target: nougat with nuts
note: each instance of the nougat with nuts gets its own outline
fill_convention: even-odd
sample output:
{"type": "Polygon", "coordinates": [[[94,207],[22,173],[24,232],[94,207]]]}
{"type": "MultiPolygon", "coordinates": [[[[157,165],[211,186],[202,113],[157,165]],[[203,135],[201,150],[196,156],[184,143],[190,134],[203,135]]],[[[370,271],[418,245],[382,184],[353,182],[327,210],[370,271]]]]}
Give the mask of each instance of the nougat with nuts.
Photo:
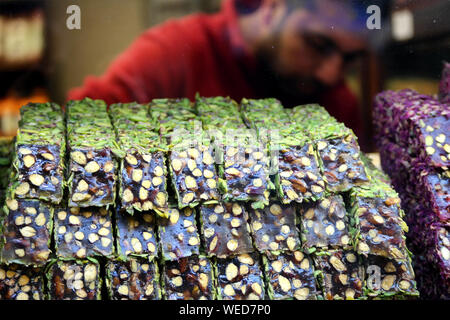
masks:
{"type": "Polygon", "coordinates": [[[264,253],[269,255],[276,254],[285,251],[294,251],[300,247],[300,238],[297,226],[297,217],[295,207],[290,205],[284,205],[273,201],[269,206],[261,210],[249,208],[250,226],[252,237],[256,248],[260,253],[264,253]]]}
{"type": "Polygon", "coordinates": [[[47,277],[48,295],[50,300],[101,300],[101,295],[102,279],[100,275],[100,264],[94,259],[89,257],[89,260],[69,260],[65,261],[61,260],[54,260],[48,267],[47,277]]]}
{"type": "Polygon", "coordinates": [[[113,237],[111,215],[111,211],[105,207],[99,208],[97,207],[83,208],[74,207],[70,208],[64,207],[56,210],[54,234],[55,240],[56,256],[63,258],[75,258],[82,259],[87,257],[100,256],[112,257],[113,251],[113,237]]]}
{"type": "Polygon", "coordinates": [[[119,154],[120,150],[116,146],[116,136],[109,118],[106,104],[100,100],[93,100],[86,98],[81,101],[70,101],[67,105],[67,127],[69,162],[68,174],[69,198],[69,207],[76,207],[105,206],[114,204],[116,189],[116,182],[118,167],[115,154],[119,154]]]}
{"type": "Polygon", "coordinates": [[[157,129],[153,126],[151,118],[148,112],[148,106],[135,103],[129,103],[127,104],[115,104],[111,105],[108,111],[117,136],[117,141],[123,156],[120,160],[121,162],[121,171],[119,174],[121,207],[125,209],[131,214],[136,210],[141,211],[147,211],[151,209],[162,215],[167,211],[168,205],[167,182],[167,171],[165,165],[165,157],[163,152],[168,149],[162,142],[157,129]]]}
{"type": "Polygon", "coordinates": [[[331,196],[315,202],[300,204],[301,235],[302,239],[302,246],[305,248],[350,248],[352,237],[350,233],[350,228],[349,221],[344,202],[340,195],[331,196]]]}
{"type": "Polygon", "coordinates": [[[155,127],[159,128],[159,132],[163,142],[169,146],[167,158],[169,159],[168,168],[170,172],[172,184],[175,190],[179,209],[188,206],[193,207],[202,202],[216,201],[220,199],[220,195],[218,189],[218,179],[214,163],[214,151],[209,138],[202,130],[202,125],[200,121],[196,120],[197,116],[193,107],[188,99],[154,99],[148,108],[154,122],[155,127]]]}
{"type": "Polygon", "coordinates": [[[216,269],[217,267],[218,295],[218,300],[265,300],[265,288],[263,275],[261,269],[260,256],[256,253],[251,254],[242,254],[231,258],[217,259],[216,269]]]}
{"type": "Polygon", "coordinates": [[[164,298],[167,300],[214,300],[216,297],[214,281],[214,277],[212,263],[208,258],[201,256],[193,256],[173,261],[165,261],[161,275],[164,288],[164,298]]]}
{"type": "Polygon", "coordinates": [[[138,256],[145,257],[155,257],[158,253],[158,246],[155,229],[156,223],[155,213],[149,212],[144,212],[141,214],[130,215],[125,211],[118,210],[116,212],[116,246],[117,252],[115,253],[125,261],[128,257],[138,256]]]}
{"type": "Polygon", "coordinates": [[[414,272],[411,264],[411,260],[409,256],[402,260],[389,259],[378,256],[370,255],[365,260],[364,266],[365,268],[365,275],[364,288],[365,292],[369,298],[378,299],[418,297],[419,293],[417,290],[414,272]]]}
{"type": "Polygon", "coordinates": [[[193,207],[202,202],[214,203],[220,201],[220,196],[218,186],[218,178],[214,162],[214,152],[213,148],[206,139],[198,139],[197,141],[198,136],[189,134],[184,136],[187,140],[174,146],[171,151],[169,161],[169,169],[171,173],[172,181],[178,201],[178,207],[183,208],[188,206],[193,207]],[[188,143],[192,138],[192,144],[188,143]]]}
{"type": "Polygon", "coordinates": [[[318,105],[309,105],[305,106],[299,106],[292,109],[291,115],[304,129],[315,144],[318,152],[321,171],[327,186],[327,190],[331,192],[338,192],[347,191],[355,185],[363,185],[369,181],[364,165],[360,158],[360,149],[355,134],[342,123],[337,122],[335,118],[331,117],[324,108],[318,105]]]}
{"type": "Polygon", "coordinates": [[[267,290],[269,298],[275,300],[289,300],[293,299],[300,300],[316,300],[318,294],[315,280],[313,263],[311,259],[301,251],[287,252],[274,257],[268,257],[263,254],[263,260],[264,270],[267,281],[267,290]]]}
{"type": "Polygon", "coordinates": [[[360,259],[354,251],[344,250],[332,250],[334,251],[319,252],[314,255],[315,268],[318,272],[318,281],[323,293],[323,297],[328,300],[352,300],[364,297],[363,295],[364,267],[363,269],[360,259]]]}
{"type": "Polygon", "coordinates": [[[108,261],[106,265],[106,280],[108,295],[111,300],[161,300],[161,290],[159,280],[159,275],[157,263],[152,259],[149,260],[140,258],[131,258],[127,261],[113,260],[108,261]]]}
{"type": "Polygon", "coordinates": [[[42,267],[28,267],[15,264],[11,264],[9,265],[0,265],[0,300],[44,300],[44,275],[42,267]]]}
{"type": "Polygon", "coordinates": [[[252,244],[250,233],[250,228],[248,224],[248,214],[244,207],[238,202],[224,202],[224,203],[209,205],[204,205],[200,207],[200,214],[201,232],[205,245],[205,250],[209,256],[216,256],[220,258],[224,258],[233,255],[252,252],[254,251],[252,244]]]}
{"type": "Polygon", "coordinates": [[[242,100],[241,107],[245,120],[252,127],[257,129],[260,140],[267,140],[269,143],[271,166],[271,173],[275,178],[275,186],[280,200],[284,203],[289,203],[293,201],[300,203],[305,199],[317,199],[321,197],[325,189],[325,183],[319,170],[319,165],[312,141],[306,134],[301,124],[296,123],[287,110],[283,108],[281,104],[278,100],[269,98],[257,100],[247,99],[242,100]]]}
{"type": "Polygon", "coordinates": [[[400,206],[400,199],[395,191],[388,185],[382,182],[373,179],[368,188],[360,187],[353,188],[350,192],[351,214],[352,224],[356,230],[358,235],[355,241],[356,249],[358,253],[366,256],[370,254],[381,256],[392,259],[406,259],[407,253],[404,233],[408,231],[408,227],[402,218],[404,214],[400,206]]]}
{"type": "MultiPolygon", "coordinates": [[[[244,134],[237,134],[238,139],[233,141],[228,141],[224,148],[223,159],[223,163],[220,168],[224,182],[220,185],[224,193],[223,198],[226,201],[241,201],[250,202],[254,208],[262,208],[269,204],[269,200],[270,190],[274,188],[269,176],[269,160],[267,144],[252,143],[248,142],[256,137],[252,135],[250,130],[241,130],[244,134]]],[[[232,139],[230,136],[226,138],[232,139]]]]}
{"type": "Polygon", "coordinates": [[[25,199],[40,199],[58,204],[62,200],[64,181],[64,157],[66,148],[64,114],[60,106],[53,103],[30,103],[20,108],[21,118],[19,124],[19,128],[15,145],[14,168],[14,172],[12,188],[11,192],[13,197],[25,199]]]}
{"type": "Polygon", "coordinates": [[[278,157],[277,161],[278,167],[275,177],[276,181],[277,192],[283,203],[290,203],[293,201],[300,203],[306,200],[316,200],[324,197],[325,187],[325,182],[320,171],[313,144],[309,142],[293,141],[289,146],[288,141],[289,137],[284,137],[278,147],[275,147],[275,142],[271,147],[271,153],[278,148],[278,157]]]}
{"type": "Polygon", "coordinates": [[[163,260],[174,260],[200,254],[200,238],[196,224],[196,211],[192,208],[187,207],[183,209],[169,209],[169,217],[167,218],[159,217],[157,221],[158,225],[158,231],[161,248],[161,252],[163,260]]]}
{"type": "Polygon", "coordinates": [[[53,221],[52,222],[54,209],[50,206],[41,201],[35,200],[7,199],[5,209],[7,210],[7,214],[3,222],[3,233],[0,238],[3,245],[1,252],[1,260],[7,264],[12,263],[41,266],[45,264],[51,252],[50,246],[53,221]]]}

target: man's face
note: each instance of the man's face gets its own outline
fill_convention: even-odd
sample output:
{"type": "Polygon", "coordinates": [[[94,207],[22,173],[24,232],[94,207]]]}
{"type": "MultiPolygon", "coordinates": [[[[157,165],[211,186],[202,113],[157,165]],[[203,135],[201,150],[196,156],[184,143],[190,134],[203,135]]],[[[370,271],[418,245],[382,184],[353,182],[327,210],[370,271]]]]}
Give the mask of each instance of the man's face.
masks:
{"type": "Polygon", "coordinates": [[[265,39],[257,53],[261,63],[266,65],[266,70],[274,75],[278,83],[278,90],[283,94],[313,96],[325,89],[335,85],[342,80],[345,71],[354,58],[366,49],[365,41],[355,33],[347,31],[345,24],[339,25],[339,19],[351,18],[343,16],[337,20],[332,17],[333,13],[313,13],[303,9],[298,9],[287,14],[280,24],[278,29],[270,39],[265,39]]]}

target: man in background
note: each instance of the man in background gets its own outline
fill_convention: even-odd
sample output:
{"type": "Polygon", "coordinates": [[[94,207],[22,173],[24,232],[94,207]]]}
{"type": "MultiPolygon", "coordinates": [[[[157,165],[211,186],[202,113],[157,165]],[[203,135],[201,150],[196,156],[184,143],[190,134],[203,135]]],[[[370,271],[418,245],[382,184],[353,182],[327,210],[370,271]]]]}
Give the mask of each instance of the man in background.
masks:
{"type": "Polygon", "coordinates": [[[136,101],[144,104],[155,98],[187,97],[193,100],[197,92],[204,96],[229,96],[238,101],[244,97],[251,98],[276,97],[287,107],[308,103],[321,103],[331,114],[351,128],[361,137],[361,120],[357,100],[344,81],[345,72],[352,61],[370,47],[366,39],[370,38],[366,23],[368,16],[365,9],[372,4],[378,4],[384,13],[388,9],[384,6],[387,1],[342,0],[224,0],[221,11],[213,15],[196,14],[177,20],[170,20],[145,32],[123,53],[110,65],[105,74],[99,77],[87,77],[82,87],[70,90],[68,99],[80,99],[87,97],[102,99],[108,103],[136,101]]]}

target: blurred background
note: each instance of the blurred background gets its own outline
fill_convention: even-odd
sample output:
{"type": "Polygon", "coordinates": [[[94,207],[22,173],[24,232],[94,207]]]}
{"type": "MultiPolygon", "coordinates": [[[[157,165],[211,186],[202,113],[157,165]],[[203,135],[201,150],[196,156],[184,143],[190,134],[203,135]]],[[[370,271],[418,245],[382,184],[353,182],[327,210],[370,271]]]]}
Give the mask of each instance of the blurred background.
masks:
{"type": "MultiPolygon", "coordinates": [[[[64,103],[68,89],[81,85],[86,75],[101,75],[116,56],[127,48],[138,35],[148,28],[172,18],[176,18],[196,12],[211,13],[220,10],[221,0],[53,0],[20,1],[1,0],[0,5],[0,135],[14,135],[20,106],[30,101],[37,102],[50,100],[60,103],[64,103]],[[67,7],[74,3],[81,7],[82,30],[70,30],[66,29],[67,7]]],[[[445,15],[439,14],[450,8],[450,0],[392,0],[391,29],[389,42],[384,51],[376,56],[370,53],[361,58],[354,66],[348,76],[348,82],[360,101],[367,138],[371,137],[371,104],[375,93],[385,89],[411,88],[426,94],[436,94],[443,62],[450,59],[450,19],[445,15]]]]}

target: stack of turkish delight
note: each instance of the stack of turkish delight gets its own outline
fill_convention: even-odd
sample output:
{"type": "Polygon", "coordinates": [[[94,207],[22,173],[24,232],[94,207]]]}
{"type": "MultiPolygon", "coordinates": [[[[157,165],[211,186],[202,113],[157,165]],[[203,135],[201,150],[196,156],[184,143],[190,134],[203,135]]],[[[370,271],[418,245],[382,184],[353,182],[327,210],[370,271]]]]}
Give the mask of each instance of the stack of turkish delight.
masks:
{"type": "MultiPolygon", "coordinates": [[[[390,176],[393,184],[400,195],[406,214],[405,220],[409,226],[408,243],[415,256],[415,266],[419,287],[424,298],[450,298],[450,192],[450,172],[448,168],[450,164],[450,105],[439,101],[432,97],[420,94],[412,90],[407,89],[396,92],[388,91],[379,94],[375,99],[374,112],[374,122],[377,144],[380,151],[382,165],[384,169],[390,176]]],[[[441,95],[445,90],[445,80],[448,88],[448,74],[447,79],[443,79],[441,95]]]]}
{"type": "MultiPolygon", "coordinates": [[[[398,197],[384,174],[374,167],[360,151],[355,134],[317,105],[298,106],[292,110],[285,109],[277,99],[243,99],[240,104],[227,97],[198,97],[193,103],[187,99],[155,99],[147,105],[132,103],[107,105],[101,100],[70,101],[64,110],[55,104],[31,104],[23,107],[18,135],[11,152],[14,162],[9,177],[1,232],[0,299],[57,299],[166,300],[333,299],[400,299],[417,297],[415,278],[405,240],[406,225],[398,197]]],[[[8,166],[7,156],[0,155],[0,166],[8,166]]],[[[439,241],[428,237],[428,243],[439,241]]]]}

